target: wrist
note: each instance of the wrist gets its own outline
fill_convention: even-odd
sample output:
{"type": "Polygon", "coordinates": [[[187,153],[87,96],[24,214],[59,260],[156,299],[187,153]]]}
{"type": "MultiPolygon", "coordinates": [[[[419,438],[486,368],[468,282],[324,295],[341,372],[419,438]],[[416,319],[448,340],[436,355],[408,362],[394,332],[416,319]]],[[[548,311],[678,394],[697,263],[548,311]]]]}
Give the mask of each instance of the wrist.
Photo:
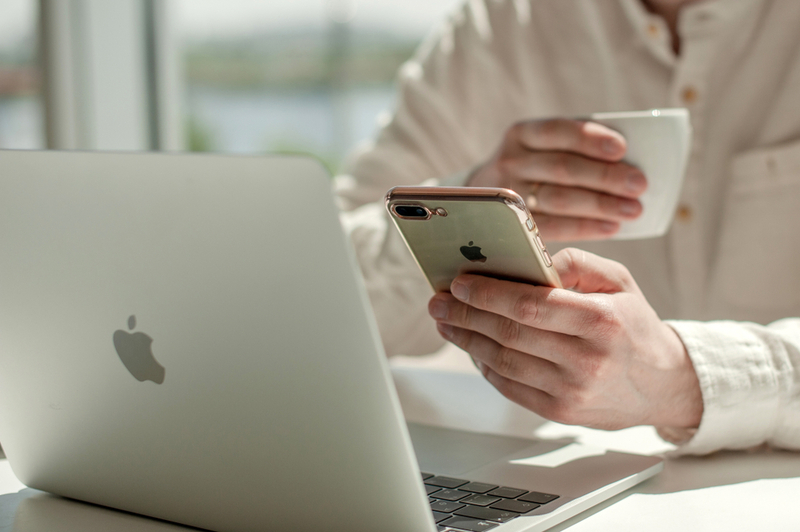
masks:
{"type": "Polygon", "coordinates": [[[662,390],[664,399],[658,423],[654,423],[666,434],[674,434],[669,440],[689,439],[693,431],[699,427],[704,410],[702,394],[698,377],[692,361],[684,344],[677,332],[667,324],[662,322],[668,333],[668,339],[671,378],[665,380],[666,390],[662,390]]]}

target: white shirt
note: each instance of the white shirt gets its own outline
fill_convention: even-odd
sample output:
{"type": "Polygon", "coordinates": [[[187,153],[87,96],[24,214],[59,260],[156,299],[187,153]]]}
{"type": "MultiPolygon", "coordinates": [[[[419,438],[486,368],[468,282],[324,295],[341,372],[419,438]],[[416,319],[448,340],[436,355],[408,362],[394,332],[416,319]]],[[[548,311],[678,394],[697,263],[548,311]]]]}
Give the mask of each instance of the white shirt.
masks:
{"type": "MultiPolygon", "coordinates": [[[[390,186],[429,183],[461,184],[471,169],[491,156],[509,125],[524,119],[667,107],[688,107],[695,137],[677,216],[668,235],[659,239],[576,244],[585,249],[622,262],[630,270],[652,306],[680,335],[694,364],[701,385],[705,410],[699,430],[681,448],[686,452],[706,453],[723,447],[740,449],[764,442],[800,450],[800,214],[800,2],[793,0],[717,0],[688,5],[680,15],[681,55],[676,58],[664,20],[647,12],[639,0],[470,0],[450,18],[400,71],[397,110],[375,141],[354,156],[347,175],[337,177],[335,185],[376,313],[387,353],[419,354],[432,352],[444,344],[425,308],[432,293],[383,209],[382,198],[390,186]]],[[[689,435],[662,430],[664,437],[688,439],[689,435]]]]}

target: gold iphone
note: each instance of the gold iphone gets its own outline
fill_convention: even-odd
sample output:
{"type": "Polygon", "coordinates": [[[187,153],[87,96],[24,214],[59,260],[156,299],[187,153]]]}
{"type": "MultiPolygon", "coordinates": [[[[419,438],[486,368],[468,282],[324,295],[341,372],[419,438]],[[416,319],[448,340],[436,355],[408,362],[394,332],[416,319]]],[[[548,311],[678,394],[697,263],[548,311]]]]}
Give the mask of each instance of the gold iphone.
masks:
{"type": "Polygon", "coordinates": [[[385,198],[386,207],[421,269],[435,292],[448,291],[452,280],[462,273],[474,273],[502,279],[561,288],[561,282],[536,225],[522,198],[511,190],[499,188],[455,187],[396,187],[389,190],[385,198]]]}

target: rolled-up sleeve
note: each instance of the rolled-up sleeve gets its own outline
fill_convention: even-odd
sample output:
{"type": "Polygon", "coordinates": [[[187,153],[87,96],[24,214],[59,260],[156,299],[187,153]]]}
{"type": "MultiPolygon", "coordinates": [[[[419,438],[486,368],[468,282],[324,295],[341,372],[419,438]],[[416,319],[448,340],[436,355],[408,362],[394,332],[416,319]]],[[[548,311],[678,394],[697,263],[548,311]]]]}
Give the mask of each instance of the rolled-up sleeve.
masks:
{"type": "Polygon", "coordinates": [[[704,322],[692,321],[667,321],[680,336],[695,367],[703,396],[704,412],[698,430],[689,432],[660,427],[659,433],[666,439],[679,444],[678,452],[684,454],[705,454],[721,449],[743,449],[766,443],[772,446],[789,449],[800,449],[800,317],[780,320],[766,326],[747,322],[719,321],[704,322]]]}

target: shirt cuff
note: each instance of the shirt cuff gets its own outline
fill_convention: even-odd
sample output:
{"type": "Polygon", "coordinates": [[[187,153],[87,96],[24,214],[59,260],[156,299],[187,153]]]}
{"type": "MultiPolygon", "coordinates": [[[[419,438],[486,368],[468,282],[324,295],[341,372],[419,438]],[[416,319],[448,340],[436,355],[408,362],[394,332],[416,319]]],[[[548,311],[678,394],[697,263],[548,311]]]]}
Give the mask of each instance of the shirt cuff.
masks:
{"type": "Polygon", "coordinates": [[[723,448],[742,449],[756,446],[767,440],[774,431],[777,423],[780,398],[779,379],[767,345],[742,323],[721,321],[717,322],[675,321],[666,321],[681,338],[693,363],[700,385],[704,406],[701,422],[697,429],[658,428],[659,436],[679,446],[677,454],[707,454],[723,448]]]}

